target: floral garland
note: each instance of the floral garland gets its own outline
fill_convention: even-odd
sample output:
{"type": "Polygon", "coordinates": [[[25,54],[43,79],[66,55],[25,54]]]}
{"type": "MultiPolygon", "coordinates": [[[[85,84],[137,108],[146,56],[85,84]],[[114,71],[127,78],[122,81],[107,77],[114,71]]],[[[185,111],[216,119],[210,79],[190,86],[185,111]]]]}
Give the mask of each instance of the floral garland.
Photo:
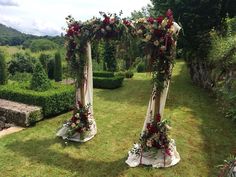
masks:
{"type": "Polygon", "coordinates": [[[175,54],[175,42],[177,39],[173,23],[173,14],[171,10],[168,10],[165,16],[160,16],[156,18],[151,17],[147,18],[141,18],[134,22],[126,19],[122,19],[115,14],[105,14],[104,12],[100,12],[103,18],[104,19],[94,18],[83,23],[76,20],[70,16],[66,18],[68,26],[66,37],[67,59],[71,67],[74,72],[77,79],[78,85],[81,85],[84,78],[84,67],[86,64],[86,60],[85,56],[86,52],[86,43],[93,40],[105,39],[106,40],[119,40],[122,36],[129,37],[138,37],[142,39],[144,46],[145,51],[149,59],[149,69],[153,74],[153,81],[156,87],[160,91],[162,91],[166,85],[166,81],[170,79],[171,74],[171,70],[173,66],[173,61],[175,54]]]}
{"type": "Polygon", "coordinates": [[[83,134],[84,136],[85,132],[90,130],[90,126],[91,124],[89,120],[89,114],[90,116],[89,109],[91,105],[89,104],[83,106],[79,100],[78,103],[79,107],[77,108],[75,108],[72,118],[68,121],[66,123],[67,128],[68,128],[66,133],[67,137],[67,138],[71,138],[75,133],[80,133],[81,137],[82,140],[83,138],[83,134]]]}

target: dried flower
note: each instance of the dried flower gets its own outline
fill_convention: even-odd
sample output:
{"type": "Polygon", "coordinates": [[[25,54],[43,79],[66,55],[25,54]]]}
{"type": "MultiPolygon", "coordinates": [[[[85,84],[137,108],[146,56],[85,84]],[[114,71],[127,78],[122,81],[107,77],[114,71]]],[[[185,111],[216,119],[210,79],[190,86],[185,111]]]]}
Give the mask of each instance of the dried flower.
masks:
{"type": "Polygon", "coordinates": [[[159,45],[159,41],[157,39],[155,42],[154,40],[154,45],[157,46],[159,45]]]}

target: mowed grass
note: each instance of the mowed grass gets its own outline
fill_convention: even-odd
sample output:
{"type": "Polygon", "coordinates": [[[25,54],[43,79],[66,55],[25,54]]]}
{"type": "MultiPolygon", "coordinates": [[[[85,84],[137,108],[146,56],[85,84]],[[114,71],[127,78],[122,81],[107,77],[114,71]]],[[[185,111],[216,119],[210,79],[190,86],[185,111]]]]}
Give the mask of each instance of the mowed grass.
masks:
{"type": "Polygon", "coordinates": [[[139,138],[139,135],[142,128],[151,91],[150,75],[146,74],[139,74],[135,73],[135,77],[130,80],[125,80],[123,87],[115,90],[110,90],[94,89],[94,110],[98,129],[98,133],[95,138],[88,142],[83,144],[70,142],[68,146],[65,146],[63,140],[55,137],[56,131],[64,121],[70,117],[71,113],[66,114],[40,122],[36,126],[0,139],[0,176],[5,177],[97,177],[115,177],[119,176],[126,177],[210,177],[217,176],[218,168],[215,167],[223,161],[236,147],[236,124],[226,119],[219,113],[216,105],[214,99],[209,97],[205,91],[195,86],[193,86],[189,78],[185,63],[182,61],[178,61],[174,70],[165,112],[165,117],[171,120],[172,126],[171,137],[175,139],[177,145],[177,149],[181,157],[180,163],[173,167],[162,169],[154,169],[150,167],[142,166],[134,168],[129,168],[125,163],[128,151],[139,138]]]}

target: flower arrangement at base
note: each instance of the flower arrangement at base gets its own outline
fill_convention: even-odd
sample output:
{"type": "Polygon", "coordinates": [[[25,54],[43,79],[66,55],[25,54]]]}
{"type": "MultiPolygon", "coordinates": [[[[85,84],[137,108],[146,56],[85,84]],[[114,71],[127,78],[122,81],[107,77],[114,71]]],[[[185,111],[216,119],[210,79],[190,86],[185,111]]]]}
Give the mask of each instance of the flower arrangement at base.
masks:
{"type": "Polygon", "coordinates": [[[78,103],[79,107],[77,108],[75,108],[72,118],[68,121],[66,123],[67,128],[68,128],[66,133],[67,139],[72,137],[77,133],[81,134],[80,135],[80,138],[83,139],[84,135],[85,137],[86,132],[90,131],[90,125],[92,124],[89,120],[90,112],[89,114],[89,109],[91,106],[91,104],[83,105],[79,102],[78,103]]]}
{"type": "Polygon", "coordinates": [[[220,175],[219,173],[218,177],[236,177],[236,155],[234,156],[230,156],[228,159],[224,160],[224,164],[223,165],[219,165],[220,169],[221,167],[220,175]]]}
{"type": "Polygon", "coordinates": [[[171,156],[170,150],[169,147],[170,140],[168,136],[168,130],[170,130],[169,121],[165,120],[162,120],[161,122],[161,118],[160,114],[157,114],[156,119],[146,125],[146,130],[141,134],[139,144],[141,145],[135,144],[132,150],[131,149],[131,153],[138,155],[142,155],[142,152],[153,151],[163,150],[163,153],[168,155],[171,156]]]}

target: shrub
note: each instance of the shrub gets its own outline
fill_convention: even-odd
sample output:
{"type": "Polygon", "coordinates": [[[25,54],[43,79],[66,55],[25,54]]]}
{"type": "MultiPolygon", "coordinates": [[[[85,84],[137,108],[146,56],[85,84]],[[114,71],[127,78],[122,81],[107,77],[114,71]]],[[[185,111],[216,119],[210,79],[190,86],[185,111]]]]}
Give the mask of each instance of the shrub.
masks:
{"type": "Polygon", "coordinates": [[[114,77],[114,73],[113,72],[101,71],[96,71],[94,72],[93,73],[93,77],[114,77]]]}
{"type": "Polygon", "coordinates": [[[35,39],[33,40],[32,41],[29,47],[30,47],[30,49],[32,52],[36,52],[55,49],[58,47],[57,44],[47,39],[35,39]]]}
{"type": "Polygon", "coordinates": [[[104,51],[104,62],[105,66],[104,70],[112,71],[112,72],[116,71],[117,65],[116,59],[115,56],[115,47],[114,42],[113,44],[110,40],[109,42],[107,41],[105,42],[104,51]]]}
{"type": "Polygon", "coordinates": [[[144,63],[140,63],[139,65],[138,63],[137,70],[138,73],[145,72],[145,64],[144,63]]]}
{"type": "Polygon", "coordinates": [[[32,90],[39,91],[44,91],[48,90],[51,86],[50,80],[48,78],[41,64],[42,63],[38,63],[35,68],[32,78],[30,87],[32,90]]]}
{"type": "Polygon", "coordinates": [[[124,77],[120,76],[116,76],[114,77],[94,77],[93,80],[93,87],[96,88],[112,89],[118,88],[121,87],[124,79],[124,77]]]}
{"type": "Polygon", "coordinates": [[[25,73],[16,72],[15,74],[10,76],[9,79],[15,81],[20,82],[24,82],[31,81],[32,77],[32,74],[24,72],[25,73]]]}
{"type": "Polygon", "coordinates": [[[7,73],[7,68],[6,64],[5,57],[4,53],[1,51],[0,52],[0,85],[4,85],[7,84],[7,78],[8,80],[7,76],[8,78],[7,73]]]}
{"type": "Polygon", "coordinates": [[[48,63],[47,70],[48,68],[48,78],[52,80],[53,78],[54,80],[54,70],[55,66],[54,68],[55,62],[55,60],[54,59],[50,59],[48,63]]]}
{"type": "Polygon", "coordinates": [[[125,77],[125,72],[121,71],[118,72],[114,75],[116,76],[120,76],[125,77]]]}
{"type": "Polygon", "coordinates": [[[128,78],[132,78],[134,74],[132,71],[129,70],[125,72],[125,77],[128,78]]]}
{"type": "Polygon", "coordinates": [[[53,83],[53,87],[50,89],[44,92],[38,92],[33,90],[29,90],[27,84],[23,83],[19,84],[20,83],[11,83],[13,84],[8,84],[1,87],[0,88],[0,98],[19,102],[32,105],[41,106],[43,110],[43,113],[44,117],[47,117],[56,115],[72,109],[74,105],[75,101],[75,90],[73,86],[69,85],[64,85],[56,83],[53,83]]]}
{"type": "Polygon", "coordinates": [[[57,52],[55,53],[55,57],[54,72],[54,78],[56,82],[58,82],[62,80],[62,67],[61,56],[59,52],[57,52]]]}
{"type": "Polygon", "coordinates": [[[8,64],[8,69],[9,73],[13,75],[17,72],[25,72],[32,73],[33,71],[34,65],[36,62],[37,61],[33,58],[27,53],[25,54],[21,53],[17,53],[15,54],[14,54],[12,59],[11,60],[8,64]]]}

